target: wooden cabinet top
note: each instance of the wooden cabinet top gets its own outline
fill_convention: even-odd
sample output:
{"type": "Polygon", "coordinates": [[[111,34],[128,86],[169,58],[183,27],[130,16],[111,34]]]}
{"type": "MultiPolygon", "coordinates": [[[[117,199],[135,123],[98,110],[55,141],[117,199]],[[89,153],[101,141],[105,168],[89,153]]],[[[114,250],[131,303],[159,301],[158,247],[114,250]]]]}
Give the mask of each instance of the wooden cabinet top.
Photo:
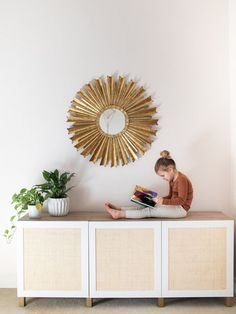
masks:
{"type": "Polygon", "coordinates": [[[233,218],[219,211],[190,211],[186,217],[182,218],[175,219],[171,218],[153,218],[131,219],[122,219],[116,220],[112,219],[110,215],[106,212],[104,212],[77,211],[75,212],[71,212],[66,216],[57,217],[51,216],[47,213],[43,213],[41,218],[35,219],[29,218],[28,214],[24,215],[19,221],[141,221],[145,220],[152,221],[163,221],[176,220],[180,221],[207,220],[233,220],[233,218]]]}

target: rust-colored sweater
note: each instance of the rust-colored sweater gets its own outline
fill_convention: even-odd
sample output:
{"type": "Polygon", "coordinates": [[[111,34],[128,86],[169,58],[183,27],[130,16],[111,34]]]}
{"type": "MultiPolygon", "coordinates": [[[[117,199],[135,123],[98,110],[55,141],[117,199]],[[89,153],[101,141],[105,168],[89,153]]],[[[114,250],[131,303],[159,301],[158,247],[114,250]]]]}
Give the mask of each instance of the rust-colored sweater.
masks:
{"type": "Polygon", "coordinates": [[[163,197],[163,204],[166,205],[180,205],[187,211],[189,210],[192,202],[193,196],[193,189],[190,180],[187,178],[188,177],[180,172],[178,172],[178,176],[176,180],[169,183],[169,195],[165,197],[163,197]]]}

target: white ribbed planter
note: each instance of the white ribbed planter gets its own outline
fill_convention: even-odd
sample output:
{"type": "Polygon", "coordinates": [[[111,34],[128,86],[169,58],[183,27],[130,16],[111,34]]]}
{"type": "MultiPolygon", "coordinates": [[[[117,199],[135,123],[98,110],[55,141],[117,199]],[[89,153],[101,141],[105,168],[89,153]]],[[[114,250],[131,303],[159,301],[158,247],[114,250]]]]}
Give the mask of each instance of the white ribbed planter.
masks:
{"type": "Polygon", "coordinates": [[[48,198],[48,211],[50,215],[55,216],[64,216],[68,214],[69,212],[69,197],[65,198],[48,198]]]}
{"type": "Polygon", "coordinates": [[[35,206],[36,205],[28,205],[28,210],[29,218],[40,218],[41,216],[41,211],[38,210],[35,206]]]}

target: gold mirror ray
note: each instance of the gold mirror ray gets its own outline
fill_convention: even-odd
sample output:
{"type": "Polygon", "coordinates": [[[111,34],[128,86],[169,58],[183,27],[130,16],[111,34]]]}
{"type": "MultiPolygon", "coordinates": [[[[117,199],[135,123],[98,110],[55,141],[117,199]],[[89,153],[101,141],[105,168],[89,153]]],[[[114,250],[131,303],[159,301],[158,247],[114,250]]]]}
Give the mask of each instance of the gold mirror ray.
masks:
{"type": "Polygon", "coordinates": [[[129,162],[137,160],[140,156],[144,155],[148,148],[152,143],[157,131],[158,119],[152,116],[157,112],[156,107],[152,107],[152,97],[147,95],[143,86],[138,86],[136,81],[132,80],[128,81],[126,77],[108,76],[105,78],[94,79],[78,91],[72,100],[68,113],[67,122],[72,123],[68,130],[68,134],[72,135],[70,139],[77,150],[82,150],[81,153],[84,157],[90,156],[90,161],[96,163],[100,159],[100,165],[114,167],[119,165],[126,166],[129,162]],[[101,124],[100,117],[104,118],[107,124],[111,123],[109,119],[116,121],[114,117],[117,110],[122,113],[121,117],[117,116],[121,120],[124,115],[125,123],[117,133],[111,133],[110,128],[102,129],[101,124]]]}

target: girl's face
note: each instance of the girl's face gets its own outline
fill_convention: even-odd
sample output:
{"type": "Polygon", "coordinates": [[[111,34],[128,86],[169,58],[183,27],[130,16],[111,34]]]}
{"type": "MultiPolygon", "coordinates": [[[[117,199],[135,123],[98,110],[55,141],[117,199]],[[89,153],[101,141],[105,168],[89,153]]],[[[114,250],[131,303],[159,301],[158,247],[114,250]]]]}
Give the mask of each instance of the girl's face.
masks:
{"type": "Polygon", "coordinates": [[[169,182],[173,180],[175,175],[176,170],[175,169],[173,166],[171,166],[167,167],[164,171],[164,169],[160,167],[157,172],[157,176],[158,175],[164,179],[165,180],[169,182]]]}

